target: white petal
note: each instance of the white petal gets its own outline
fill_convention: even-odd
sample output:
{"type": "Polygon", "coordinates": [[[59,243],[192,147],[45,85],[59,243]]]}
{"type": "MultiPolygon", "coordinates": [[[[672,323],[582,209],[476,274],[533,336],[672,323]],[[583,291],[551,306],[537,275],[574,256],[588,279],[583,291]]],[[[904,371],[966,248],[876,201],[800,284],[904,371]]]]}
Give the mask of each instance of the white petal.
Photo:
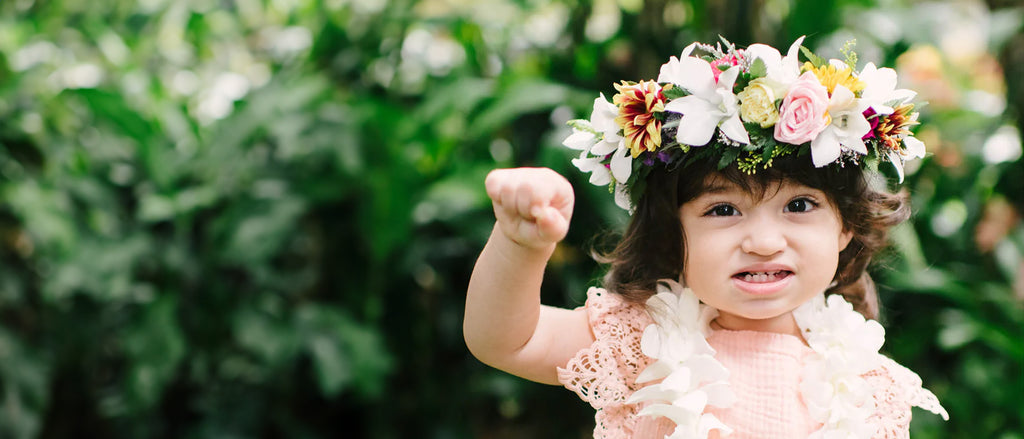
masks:
{"type": "Polygon", "coordinates": [[[685,367],[681,367],[672,371],[670,375],[667,376],[663,382],[663,387],[673,388],[683,392],[687,392],[696,387],[697,383],[692,381],[693,374],[689,368],[685,367]]]}
{"type": "Polygon", "coordinates": [[[769,77],[778,75],[776,74],[782,69],[782,58],[780,52],[773,47],[763,44],[752,44],[746,49],[745,54],[747,58],[752,60],[756,59],[760,59],[765,63],[769,77]]]}
{"type": "Polygon", "coordinates": [[[687,394],[681,398],[676,399],[673,404],[677,406],[682,407],[693,413],[701,413],[707,405],[707,394],[702,391],[694,391],[687,394]]]}
{"type": "Polygon", "coordinates": [[[620,142],[619,147],[611,159],[610,166],[612,174],[619,183],[625,183],[630,177],[632,170],[632,160],[629,153],[629,149],[625,147],[623,138],[620,142]]]}
{"type": "Polygon", "coordinates": [[[685,426],[695,424],[698,418],[692,413],[683,408],[665,404],[653,404],[642,409],[638,414],[644,416],[663,416],[668,418],[679,426],[685,426]]]}
{"type": "Polygon", "coordinates": [[[829,109],[844,109],[849,108],[855,105],[854,100],[855,96],[849,89],[842,85],[836,85],[829,102],[829,109]]]}
{"type": "Polygon", "coordinates": [[[680,57],[689,57],[690,55],[696,47],[698,42],[694,42],[689,45],[682,50],[680,57]]]}
{"type": "Polygon", "coordinates": [[[799,51],[801,45],[804,40],[805,36],[801,36],[791,45],[782,61],[782,67],[776,77],[772,78],[777,81],[788,86],[797,80],[800,74],[799,51]]]}
{"type": "Polygon", "coordinates": [[[887,115],[891,114],[895,112],[894,108],[890,106],[884,105],[880,103],[874,103],[869,106],[875,111],[876,114],[883,115],[887,115]]]}
{"type": "Polygon", "coordinates": [[[618,113],[618,107],[607,101],[602,92],[599,97],[594,99],[593,110],[590,119],[593,127],[599,131],[606,134],[618,132],[621,128],[616,124],[614,120],[618,113]]]}
{"type": "Polygon", "coordinates": [[[659,82],[670,82],[679,86],[692,94],[702,94],[707,93],[714,89],[716,84],[711,65],[702,59],[691,57],[685,57],[675,62],[671,61],[663,66],[659,78],[659,82]]]}
{"type": "Polygon", "coordinates": [[[705,145],[711,140],[719,121],[712,113],[717,110],[706,101],[696,96],[688,96],[671,101],[666,105],[666,111],[670,111],[683,114],[677,130],[677,141],[683,144],[697,146],[705,145]]]}
{"type": "Polygon", "coordinates": [[[717,88],[727,90],[731,95],[733,87],[741,69],[737,66],[733,66],[721,73],[718,79],[717,88]]]}
{"type": "Polygon", "coordinates": [[[719,436],[726,436],[732,433],[733,429],[722,422],[718,418],[711,414],[703,414],[699,422],[700,437],[706,438],[711,430],[719,429],[719,436]]]}
{"type": "Polygon", "coordinates": [[[857,77],[865,83],[865,87],[861,96],[866,99],[886,101],[895,89],[897,82],[897,75],[894,69],[888,68],[877,69],[873,63],[868,63],[857,77]]]}
{"type": "Polygon", "coordinates": [[[907,136],[903,138],[903,142],[906,149],[905,153],[902,155],[906,158],[922,158],[925,156],[926,150],[924,143],[915,137],[911,136],[907,136]]]}
{"type": "Polygon", "coordinates": [[[627,402],[632,403],[643,401],[664,401],[673,399],[679,396],[679,393],[673,389],[667,389],[661,386],[647,386],[635,392],[627,400],[627,402]]]}
{"type": "Polygon", "coordinates": [[[740,118],[739,114],[734,114],[733,116],[723,121],[720,126],[722,130],[726,135],[726,136],[735,141],[744,144],[749,144],[750,142],[747,131],[745,129],[740,118]]]}
{"type": "Polygon", "coordinates": [[[589,157],[588,152],[583,151],[578,158],[572,159],[571,163],[581,171],[591,173],[590,182],[595,185],[602,186],[607,185],[610,181],[610,173],[601,162],[602,159],[598,157],[589,157]]]}
{"type": "Polygon", "coordinates": [[[728,379],[729,371],[718,361],[709,355],[696,355],[686,363],[693,373],[705,380],[711,381],[728,379]]]}
{"type": "Polygon", "coordinates": [[[592,184],[596,186],[606,186],[611,183],[611,173],[602,165],[599,167],[595,167],[591,174],[589,181],[592,184]]]}
{"type": "Polygon", "coordinates": [[[847,149],[854,151],[862,155],[867,155],[868,152],[864,143],[862,139],[863,133],[859,136],[855,134],[851,136],[847,136],[842,142],[842,146],[847,149]]]}
{"type": "Polygon", "coordinates": [[[631,201],[629,192],[624,184],[616,184],[615,188],[614,199],[616,205],[632,214],[634,210],[634,206],[633,206],[631,201]]]}
{"type": "Polygon", "coordinates": [[[867,155],[867,151],[862,139],[871,129],[870,124],[861,112],[855,110],[843,113],[839,116],[846,118],[846,127],[841,130],[842,145],[847,148],[858,152],[863,155],[867,155]]]}
{"type": "Polygon", "coordinates": [[[830,126],[825,128],[811,143],[812,161],[816,167],[822,167],[833,162],[839,158],[841,150],[835,131],[834,127],[830,126]]]}
{"type": "Polygon", "coordinates": [[[618,150],[619,144],[622,140],[621,137],[615,136],[619,138],[613,140],[605,138],[605,140],[595,143],[590,150],[590,154],[594,156],[598,156],[602,158],[608,154],[610,154],[618,150]]]}
{"type": "Polygon", "coordinates": [[[904,179],[903,160],[901,156],[895,151],[888,151],[887,154],[888,159],[896,170],[898,175],[898,182],[903,183],[904,179]]]}
{"type": "Polygon", "coordinates": [[[662,337],[657,324],[651,324],[646,327],[641,336],[641,352],[646,355],[653,358],[662,358],[661,351],[662,337]]]}
{"type": "Polygon", "coordinates": [[[839,70],[843,70],[849,67],[849,66],[845,61],[837,59],[830,59],[828,62],[829,64],[839,70]]]}
{"type": "Polygon", "coordinates": [[[635,381],[637,383],[644,383],[666,377],[672,372],[673,368],[666,363],[661,361],[657,361],[646,367],[637,377],[635,381]]]}
{"type": "Polygon", "coordinates": [[[904,103],[909,101],[916,97],[917,93],[916,91],[905,89],[896,89],[890,96],[890,100],[900,101],[900,103],[904,103]]]}
{"type": "Polygon", "coordinates": [[[858,78],[866,82],[870,80],[877,72],[877,68],[873,62],[868,62],[862,69],[858,74],[858,78]]]}
{"type": "Polygon", "coordinates": [[[598,158],[588,157],[585,151],[579,157],[571,160],[571,163],[578,168],[581,172],[591,172],[595,167],[600,165],[598,158]]]}
{"type": "Polygon", "coordinates": [[[875,352],[879,351],[884,343],[885,330],[876,320],[868,320],[858,332],[861,334],[867,345],[867,348],[875,352]]]}
{"type": "Polygon", "coordinates": [[[594,146],[597,142],[596,136],[592,133],[584,131],[574,131],[574,132],[561,142],[565,146],[575,150],[587,150],[594,146]]]}

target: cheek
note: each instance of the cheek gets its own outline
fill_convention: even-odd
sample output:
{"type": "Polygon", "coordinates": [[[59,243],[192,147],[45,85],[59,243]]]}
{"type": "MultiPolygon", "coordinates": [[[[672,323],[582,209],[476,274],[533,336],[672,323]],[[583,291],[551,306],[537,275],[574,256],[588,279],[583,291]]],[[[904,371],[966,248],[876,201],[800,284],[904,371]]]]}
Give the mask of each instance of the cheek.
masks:
{"type": "Polygon", "coordinates": [[[682,268],[684,277],[688,283],[701,283],[703,279],[709,275],[715,266],[721,266],[720,262],[716,259],[723,250],[714,248],[712,240],[708,239],[697,238],[685,240],[684,266],[682,268]]]}

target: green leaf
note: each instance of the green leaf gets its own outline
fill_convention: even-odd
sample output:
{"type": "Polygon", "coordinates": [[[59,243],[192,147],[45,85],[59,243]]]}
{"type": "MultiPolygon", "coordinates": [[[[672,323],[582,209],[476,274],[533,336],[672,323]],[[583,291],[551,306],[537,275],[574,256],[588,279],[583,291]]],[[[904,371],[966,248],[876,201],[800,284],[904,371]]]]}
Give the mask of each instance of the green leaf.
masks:
{"type": "Polygon", "coordinates": [[[335,396],[351,386],[364,395],[375,395],[383,391],[384,378],[391,373],[392,365],[391,357],[379,336],[379,332],[361,324],[342,311],[326,306],[306,305],[296,310],[296,322],[312,360],[320,390],[323,395],[329,397],[335,396]]]}
{"type": "Polygon", "coordinates": [[[827,65],[827,60],[818,56],[804,46],[801,46],[800,49],[803,54],[807,57],[809,62],[815,67],[819,67],[827,65]]]}
{"type": "Polygon", "coordinates": [[[168,384],[174,376],[186,350],[185,339],[177,319],[178,304],[176,295],[164,294],[146,307],[139,320],[124,336],[124,349],[129,361],[126,382],[130,397],[128,410],[140,410],[148,408],[158,402],[168,384]]]}
{"type": "Polygon", "coordinates": [[[739,155],[743,150],[737,147],[728,147],[721,147],[722,155],[718,163],[718,169],[723,169],[732,163],[739,155]]]}
{"type": "Polygon", "coordinates": [[[749,74],[755,77],[765,77],[767,74],[767,67],[765,63],[761,58],[757,58],[750,66],[748,70],[749,74]]]}
{"type": "Polygon", "coordinates": [[[673,84],[668,84],[672,86],[663,87],[662,91],[665,96],[667,100],[672,100],[683,97],[689,94],[681,87],[676,86],[673,84]]]}
{"type": "Polygon", "coordinates": [[[468,138],[480,138],[494,131],[499,127],[525,114],[553,108],[564,103],[568,98],[569,90],[565,85],[535,78],[518,79],[509,86],[498,91],[495,102],[482,110],[479,115],[471,120],[468,134],[468,138]]]}

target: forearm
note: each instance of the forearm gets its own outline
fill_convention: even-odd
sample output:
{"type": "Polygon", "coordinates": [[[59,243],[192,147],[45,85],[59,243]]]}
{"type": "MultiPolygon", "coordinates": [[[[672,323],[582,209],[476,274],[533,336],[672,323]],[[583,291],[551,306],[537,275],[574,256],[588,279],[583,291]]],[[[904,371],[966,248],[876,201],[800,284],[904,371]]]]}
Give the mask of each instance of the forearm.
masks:
{"type": "Polygon", "coordinates": [[[585,310],[566,310],[540,305],[540,290],[545,267],[556,245],[567,233],[574,200],[571,185],[562,177],[549,169],[530,168],[491,171],[484,183],[492,202],[497,223],[475,266],[469,284],[464,325],[465,338],[470,351],[484,363],[521,377],[544,383],[557,384],[556,368],[565,365],[574,354],[593,341],[585,310]]]}
{"type": "Polygon", "coordinates": [[[533,248],[522,246],[512,241],[495,227],[475,266],[469,283],[464,324],[465,339],[470,350],[481,361],[497,368],[511,372],[523,360],[518,356],[536,332],[541,311],[540,292],[544,269],[556,244],[541,248],[533,248]]]}

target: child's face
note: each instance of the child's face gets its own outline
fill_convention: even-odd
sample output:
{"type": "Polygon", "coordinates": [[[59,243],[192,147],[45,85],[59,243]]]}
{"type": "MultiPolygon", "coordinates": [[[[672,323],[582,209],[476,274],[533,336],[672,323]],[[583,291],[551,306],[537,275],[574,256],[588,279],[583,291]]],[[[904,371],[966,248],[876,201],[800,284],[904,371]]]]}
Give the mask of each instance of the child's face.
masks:
{"type": "Polygon", "coordinates": [[[703,302],[718,309],[720,313],[717,323],[727,329],[796,333],[797,329],[791,315],[793,310],[828,287],[837,269],[839,251],[844,249],[852,237],[852,232],[844,231],[838,211],[822,191],[791,182],[782,183],[777,192],[770,186],[761,200],[727,180],[718,178],[708,190],[680,207],[680,215],[685,234],[686,252],[684,275],[687,284],[703,302]]]}

